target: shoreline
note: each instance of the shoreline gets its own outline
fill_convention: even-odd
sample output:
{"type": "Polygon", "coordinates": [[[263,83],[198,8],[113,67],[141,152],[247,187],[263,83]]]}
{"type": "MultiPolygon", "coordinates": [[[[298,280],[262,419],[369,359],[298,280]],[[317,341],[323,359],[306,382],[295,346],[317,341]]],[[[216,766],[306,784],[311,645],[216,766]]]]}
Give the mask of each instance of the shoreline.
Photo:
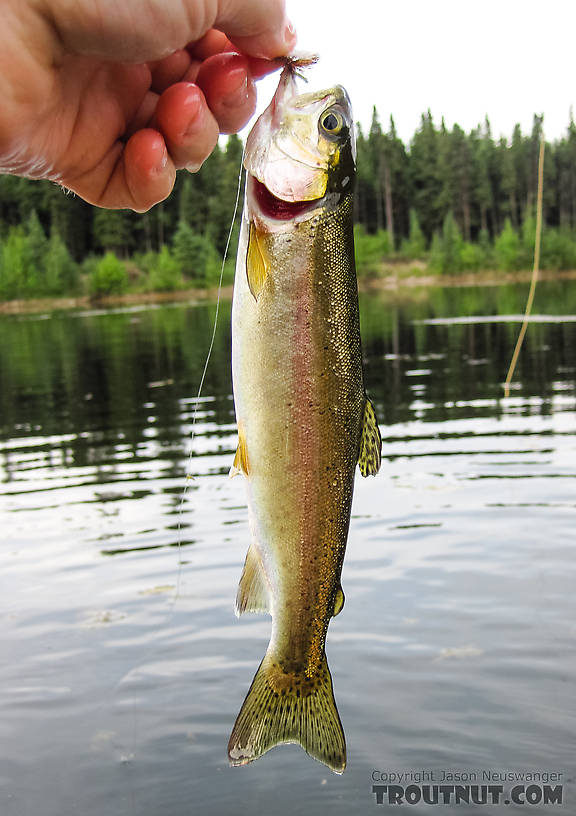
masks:
{"type": "MultiPolygon", "coordinates": [[[[399,275],[389,274],[384,276],[359,280],[359,291],[363,292],[422,288],[445,287],[488,287],[505,285],[530,283],[532,276],[532,271],[526,270],[511,272],[500,272],[492,270],[462,273],[450,275],[435,275],[431,274],[413,275],[399,275]]],[[[538,282],[568,280],[576,280],[576,270],[564,270],[562,271],[540,271],[538,275],[538,282]]]]}
{"type": "MultiPolygon", "coordinates": [[[[196,288],[169,292],[152,292],[130,293],[119,295],[111,295],[95,298],[87,295],[75,297],[31,298],[0,302],[0,315],[34,314],[34,313],[106,308],[122,306],[171,303],[176,302],[188,302],[192,304],[215,301],[218,293],[217,287],[203,289],[196,288]]],[[[221,297],[232,298],[232,285],[222,286],[221,297]]]]}
{"type": "MultiPolygon", "coordinates": [[[[147,292],[105,296],[98,298],[88,296],[20,299],[0,302],[0,316],[76,310],[85,309],[111,308],[122,306],[187,302],[192,305],[199,303],[216,301],[218,293],[217,287],[203,289],[189,289],[170,292],[147,292]]],[[[493,271],[462,273],[455,275],[437,275],[427,274],[417,275],[388,274],[376,277],[358,279],[360,293],[391,292],[438,287],[468,287],[477,286],[484,287],[530,283],[532,272],[524,269],[523,271],[505,273],[493,271]]],[[[539,273],[539,281],[576,280],[576,270],[550,272],[544,271],[539,273]]],[[[224,285],[220,296],[224,299],[232,299],[233,285],[224,285]]]]}

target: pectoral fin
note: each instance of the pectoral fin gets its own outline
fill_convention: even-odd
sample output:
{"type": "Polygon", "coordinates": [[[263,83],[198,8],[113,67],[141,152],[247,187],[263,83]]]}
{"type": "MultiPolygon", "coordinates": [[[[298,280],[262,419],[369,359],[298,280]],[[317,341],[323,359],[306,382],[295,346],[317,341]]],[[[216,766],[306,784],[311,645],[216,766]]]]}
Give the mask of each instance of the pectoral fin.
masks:
{"type": "Polygon", "coordinates": [[[374,409],[370,400],[366,397],[358,463],[362,476],[372,475],[376,475],[380,467],[381,461],[381,437],[374,409]]]}
{"type": "Polygon", "coordinates": [[[229,475],[231,478],[242,473],[247,476],[249,475],[249,470],[247,450],[245,437],[242,429],[239,427],[239,440],[233,464],[230,470],[229,475]]]}
{"type": "Polygon", "coordinates": [[[251,223],[250,228],[246,262],[247,277],[250,290],[255,299],[258,300],[265,283],[269,270],[269,262],[263,245],[262,238],[255,225],[251,223]]]}
{"type": "Polygon", "coordinates": [[[243,571],[239,585],[236,600],[236,613],[238,617],[245,612],[269,612],[269,593],[263,567],[260,556],[254,545],[252,543],[248,550],[243,571]]]}

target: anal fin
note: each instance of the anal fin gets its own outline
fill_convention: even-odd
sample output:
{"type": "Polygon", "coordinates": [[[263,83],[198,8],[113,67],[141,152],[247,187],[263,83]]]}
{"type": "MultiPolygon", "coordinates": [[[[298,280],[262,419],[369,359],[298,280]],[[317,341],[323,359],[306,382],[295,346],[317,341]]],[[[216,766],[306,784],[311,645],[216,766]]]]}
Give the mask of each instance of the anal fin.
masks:
{"type": "Polygon", "coordinates": [[[239,585],[236,600],[236,611],[237,617],[246,612],[270,612],[269,594],[263,567],[260,556],[255,546],[251,544],[248,550],[243,571],[239,585]]]}
{"type": "Polygon", "coordinates": [[[358,463],[362,476],[376,475],[380,467],[381,461],[381,444],[382,442],[374,408],[370,400],[366,397],[358,463]]]}

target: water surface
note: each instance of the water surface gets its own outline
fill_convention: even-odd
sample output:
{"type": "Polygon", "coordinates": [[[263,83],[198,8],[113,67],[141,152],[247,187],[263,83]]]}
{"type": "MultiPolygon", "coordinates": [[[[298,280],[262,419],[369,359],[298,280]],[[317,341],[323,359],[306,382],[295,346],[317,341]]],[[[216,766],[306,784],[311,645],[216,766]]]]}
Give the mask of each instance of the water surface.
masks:
{"type": "MultiPolygon", "coordinates": [[[[358,479],[343,579],[346,607],[330,626],[327,651],[348,746],[348,770],[338,778],[295,746],[279,747],[249,767],[228,769],[225,749],[231,727],[268,641],[270,620],[259,616],[233,617],[233,600],[249,538],[243,480],[227,478],[236,443],[229,360],[229,304],[223,304],[214,353],[198,409],[194,458],[188,462],[190,428],[215,307],[184,305],[0,318],[0,494],[2,601],[0,608],[0,813],[4,816],[181,816],[200,813],[359,814],[379,812],[372,791],[372,771],[466,770],[544,770],[562,772],[567,814],[575,797],[575,644],[576,328],[572,284],[542,284],[511,398],[503,399],[502,388],[526,293],[525,286],[424,290],[405,297],[370,294],[361,303],[367,385],[378,412],[384,440],[382,472],[374,479],[358,479]]],[[[527,806],[514,812],[549,813],[559,807],[527,806]]],[[[459,815],[479,809],[458,806],[459,815]]],[[[430,812],[423,804],[409,812],[430,812]]]]}

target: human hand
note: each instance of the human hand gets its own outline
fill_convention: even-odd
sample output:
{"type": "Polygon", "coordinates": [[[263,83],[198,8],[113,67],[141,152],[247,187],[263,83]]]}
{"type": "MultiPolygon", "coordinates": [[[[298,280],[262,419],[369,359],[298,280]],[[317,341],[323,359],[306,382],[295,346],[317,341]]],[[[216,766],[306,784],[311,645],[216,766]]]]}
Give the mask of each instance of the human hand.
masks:
{"type": "Polygon", "coordinates": [[[216,145],[219,133],[235,132],[245,125],[254,112],[256,99],[254,80],[279,67],[272,59],[291,52],[296,37],[285,17],[284,0],[113,0],[0,0],[4,28],[0,40],[0,172],[52,179],[97,206],[145,211],[168,196],[174,184],[176,168],[198,169],[216,145]]]}

